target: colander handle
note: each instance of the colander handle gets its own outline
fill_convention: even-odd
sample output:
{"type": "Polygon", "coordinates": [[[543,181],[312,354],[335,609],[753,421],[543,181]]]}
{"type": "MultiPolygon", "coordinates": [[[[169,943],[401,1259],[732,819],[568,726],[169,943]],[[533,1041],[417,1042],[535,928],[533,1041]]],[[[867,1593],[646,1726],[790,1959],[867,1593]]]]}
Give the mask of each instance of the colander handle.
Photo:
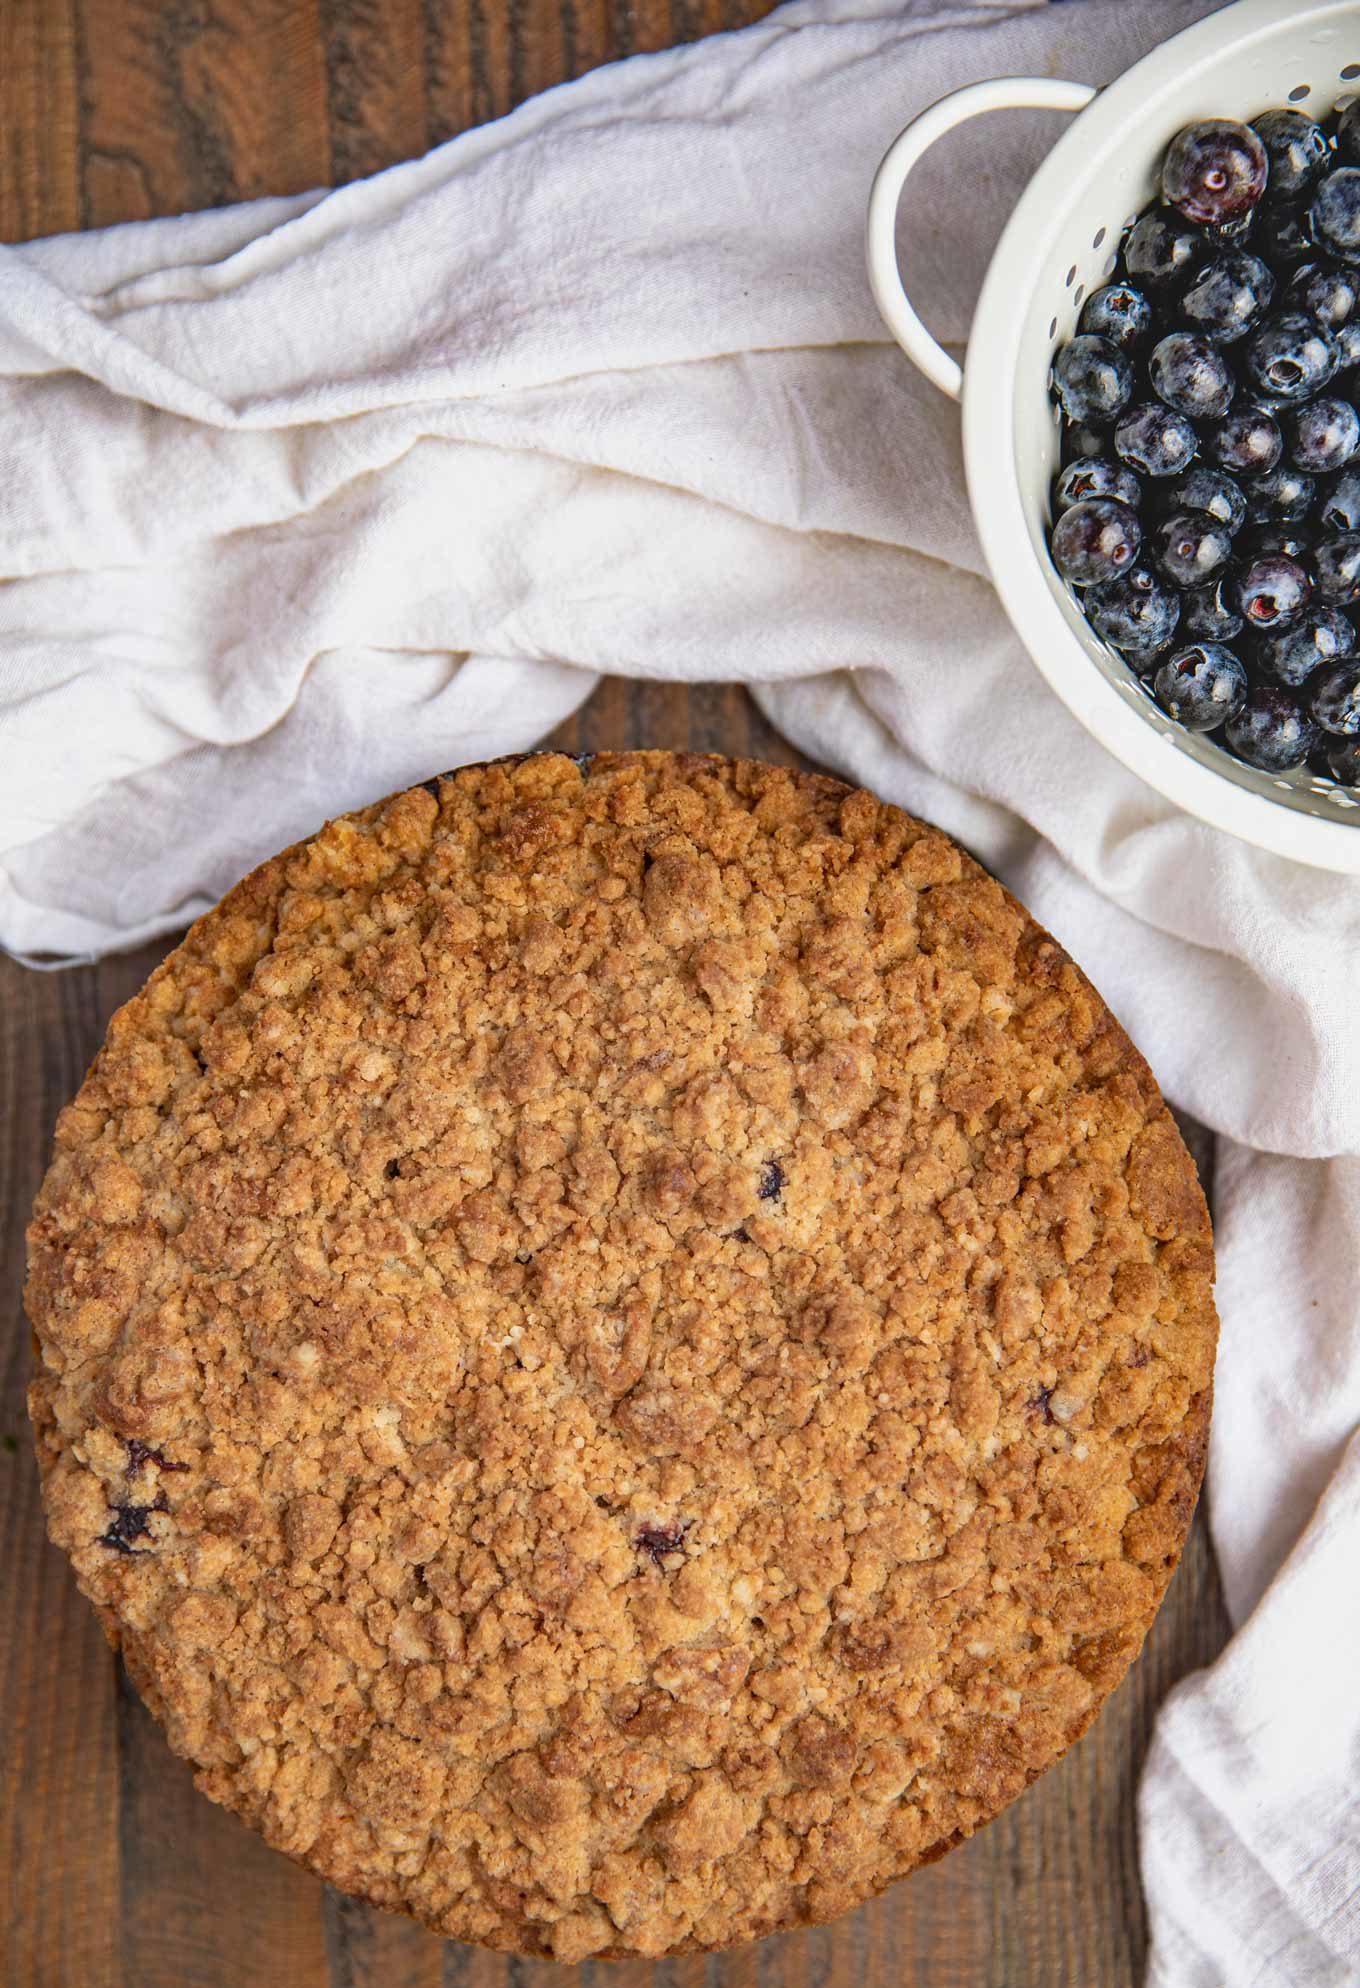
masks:
{"type": "Polygon", "coordinates": [[[977,114],[991,110],[1024,107],[1079,112],[1097,93],[1088,85],[1057,79],[1033,77],[1014,77],[985,81],[956,90],[925,110],[902,131],[887,152],[875,176],[868,209],[866,248],[869,282],[882,319],[919,369],[955,401],[961,397],[963,370],[928,331],[907,297],[897,259],[895,234],[898,205],[904,183],[917,160],[946,132],[977,114]]]}

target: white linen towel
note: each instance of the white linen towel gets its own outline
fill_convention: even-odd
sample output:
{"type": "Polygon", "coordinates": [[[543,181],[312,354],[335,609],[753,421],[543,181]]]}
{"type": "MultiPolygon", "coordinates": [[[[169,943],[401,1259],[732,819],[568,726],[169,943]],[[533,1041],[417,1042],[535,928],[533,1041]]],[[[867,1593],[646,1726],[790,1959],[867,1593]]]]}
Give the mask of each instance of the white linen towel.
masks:
{"type": "MultiPolygon", "coordinates": [[[[986,580],[964,496],[956,415],[882,333],[861,270],[862,216],[873,165],[901,123],[945,90],[990,74],[1066,74],[1099,84],[1207,8],[1202,0],[799,0],[752,30],[594,73],[406,166],[341,190],[0,251],[0,942],[21,956],[85,956],[183,925],[259,858],[332,814],[446,766],[529,746],[583,700],[601,673],[749,681],[772,720],[806,751],[960,834],[1073,950],[1129,1026],[1174,1100],[1221,1133],[1217,1194],[1224,1334],[1210,1468],[1211,1518],[1236,1638],[1217,1666],[1181,1684],[1160,1718],[1139,1804],[1156,1988],[1320,1988],[1360,1980],[1360,1446],[1360,1023],[1360,886],[1263,855],[1180,816],[1085,737],[1022,654],[986,580]]],[[[1026,112],[956,133],[923,162],[908,191],[905,238],[914,290],[940,334],[960,346],[991,241],[1058,122],[1026,112]]]]}

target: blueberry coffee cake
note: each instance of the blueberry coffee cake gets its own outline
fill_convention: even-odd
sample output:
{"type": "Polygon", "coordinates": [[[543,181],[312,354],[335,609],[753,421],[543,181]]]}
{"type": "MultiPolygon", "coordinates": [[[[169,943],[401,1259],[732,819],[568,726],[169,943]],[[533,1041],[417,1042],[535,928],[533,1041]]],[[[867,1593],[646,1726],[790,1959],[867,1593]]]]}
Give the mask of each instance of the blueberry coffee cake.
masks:
{"type": "Polygon", "coordinates": [[[835,780],[748,762],[660,753],[533,758],[464,770],[340,820],[259,868],[201,920],[120,1014],[58,1134],[29,1235],[37,1372],[30,1399],[51,1527],[143,1695],[207,1794],[331,1882],[466,1941],[564,1960],[716,1947],[843,1912],[985,1824],[1082,1733],[1139,1648],[1184,1542],[1203,1466],[1216,1330],[1209,1221],[1193,1167],[1147,1067],[1080,971],[1014,900],[943,834],[835,780]]]}

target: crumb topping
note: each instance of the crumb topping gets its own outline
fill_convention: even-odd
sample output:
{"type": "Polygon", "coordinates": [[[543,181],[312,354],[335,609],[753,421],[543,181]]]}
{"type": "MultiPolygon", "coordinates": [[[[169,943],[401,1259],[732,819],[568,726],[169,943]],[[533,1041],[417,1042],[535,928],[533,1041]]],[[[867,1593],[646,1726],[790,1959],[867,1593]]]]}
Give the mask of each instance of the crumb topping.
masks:
{"type": "Polygon", "coordinates": [[[1202,1469],[1215,1339],[1209,1221],[1193,1168],[1145,1065],[1082,974],[1010,896],[942,834],[839,782],[746,762],[642,752],[582,760],[548,754],[462,771],[343,819],[258,869],[196,926],[123,1011],[59,1131],[30,1232],[29,1306],[41,1356],[31,1400],[51,1529],[200,1787],[333,1882],[462,1939],[567,1960],[715,1947],[842,1912],[986,1822],[1080,1734],[1137,1651],[1185,1538],[1202,1469]]]}

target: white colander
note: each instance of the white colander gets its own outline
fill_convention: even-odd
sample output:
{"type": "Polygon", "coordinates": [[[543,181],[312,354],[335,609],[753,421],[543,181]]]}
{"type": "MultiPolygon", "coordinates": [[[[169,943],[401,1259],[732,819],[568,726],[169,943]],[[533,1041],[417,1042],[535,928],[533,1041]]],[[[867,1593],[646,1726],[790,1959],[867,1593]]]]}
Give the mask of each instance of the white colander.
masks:
{"type": "Polygon", "coordinates": [[[1019,636],[1054,690],[1095,737],[1154,788],[1200,818],[1268,850],[1333,870],[1360,874],[1360,801],[1303,770],[1278,778],[1250,768],[1164,718],[1123,662],[1100,644],[1048,560],[1049,488],[1059,460],[1058,418],[1047,391],[1051,353],[1073,334],[1082,298],[1108,279],[1123,228],[1153,198],[1165,146],[1180,127],[1209,115],[1247,120],[1268,107],[1290,103],[1318,117],[1360,89],[1360,0],[1239,0],[1161,45],[1099,94],[1084,85],[1036,77],[987,81],[951,94],[915,119],[891,146],[876,176],[869,206],[867,244],[870,281],[883,319],[918,368],[962,405],[965,458],[972,509],[994,583],[1019,636]],[[895,251],[898,198],[913,164],[944,132],[981,111],[1018,106],[1081,112],[1029,183],[996,248],[981,292],[962,369],[927,331],[906,296],[895,251]]]}

